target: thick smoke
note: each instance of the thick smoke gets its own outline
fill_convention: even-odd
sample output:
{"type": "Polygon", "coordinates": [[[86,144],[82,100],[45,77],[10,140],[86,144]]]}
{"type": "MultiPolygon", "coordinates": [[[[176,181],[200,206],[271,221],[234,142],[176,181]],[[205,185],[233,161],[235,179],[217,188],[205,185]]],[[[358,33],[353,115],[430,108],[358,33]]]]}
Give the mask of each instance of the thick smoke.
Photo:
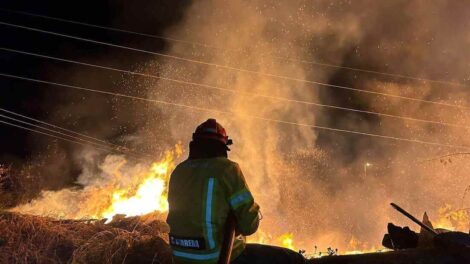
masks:
{"type": "MultiPolygon", "coordinates": [[[[309,127],[250,118],[256,116],[268,119],[329,127],[464,146],[470,146],[467,126],[470,122],[469,110],[452,107],[348,91],[299,81],[169,59],[157,59],[140,66],[140,70],[170,78],[231,89],[236,92],[216,90],[152,79],[125,79],[130,91],[136,87],[148,90],[148,98],[174,102],[192,107],[147,105],[134,105],[132,111],[144,116],[141,129],[128,134],[125,138],[137,145],[150,145],[154,149],[165,149],[179,141],[188,142],[196,125],[210,117],[215,117],[225,126],[235,143],[229,157],[240,163],[249,184],[263,211],[262,231],[276,237],[285,233],[293,233],[296,247],[312,250],[315,244],[323,249],[329,246],[337,247],[341,250],[378,246],[388,221],[400,224],[411,224],[387,206],[393,200],[419,216],[426,210],[435,220],[438,216],[438,209],[448,203],[454,208],[469,204],[467,199],[462,200],[462,194],[468,184],[469,167],[464,156],[453,156],[442,161],[426,159],[454,152],[449,148],[320,130],[309,127]],[[253,95],[247,93],[322,103],[456,124],[461,127],[451,127],[408,120],[329,109],[253,95]]],[[[166,31],[169,37],[190,40],[204,45],[170,42],[170,54],[253,71],[304,79],[450,104],[469,105],[470,97],[467,86],[469,79],[470,36],[468,32],[470,7],[462,1],[296,1],[241,0],[219,1],[197,0],[187,9],[182,22],[166,31]],[[452,82],[465,83],[461,86],[445,83],[413,80],[309,63],[305,61],[315,61],[452,82]]]]}
{"type": "MultiPolygon", "coordinates": [[[[301,104],[249,95],[243,92],[333,104],[398,115],[465,125],[469,120],[468,111],[445,106],[351,92],[257,74],[169,60],[158,64],[163,76],[234,89],[235,93],[215,91],[198,87],[183,87],[164,82],[150,84],[150,98],[163,98],[192,106],[233,112],[238,114],[203,113],[195,109],[189,116],[187,110],[165,110],[164,119],[173,124],[173,136],[187,141],[194,126],[211,115],[219,119],[228,129],[235,142],[231,157],[240,163],[264,213],[262,230],[275,236],[288,232],[294,233],[300,246],[311,249],[314,244],[324,247],[335,246],[346,249],[351,241],[358,240],[363,243],[349,246],[365,247],[378,245],[387,222],[393,220],[401,224],[409,224],[388,207],[390,201],[401,203],[419,216],[427,209],[437,219],[437,209],[447,203],[457,207],[466,184],[468,168],[462,158],[447,167],[437,161],[421,162],[426,158],[448,153],[449,148],[327,132],[306,127],[262,121],[244,116],[252,115],[304,124],[323,125],[352,130],[459,145],[470,145],[470,141],[464,136],[468,129],[460,127],[448,127],[407,120],[323,109],[301,104]]],[[[320,67],[295,60],[278,59],[284,57],[308,61],[317,61],[452,82],[468,82],[468,48],[469,36],[465,29],[468,6],[450,1],[353,1],[197,1],[189,8],[182,23],[168,31],[168,35],[207,44],[203,46],[174,43],[170,51],[176,55],[191,55],[196,59],[260,72],[349,86],[356,88],[453,104],[468,105],[469,96],[466,87],[426,81],[419,81],[328,67],[320,67]]]]}

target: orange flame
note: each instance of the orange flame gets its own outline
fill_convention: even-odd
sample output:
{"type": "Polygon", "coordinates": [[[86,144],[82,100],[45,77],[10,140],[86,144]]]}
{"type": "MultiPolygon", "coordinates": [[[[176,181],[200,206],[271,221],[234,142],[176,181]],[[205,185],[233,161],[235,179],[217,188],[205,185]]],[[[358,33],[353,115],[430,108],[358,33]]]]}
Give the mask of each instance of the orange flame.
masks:
{"type": "Polygon", "coordinates": [[[282,235],[277,239],[281,242],[281,246],[285,248],[290,248],[288,249],[294,250],[294,237],[292,233],[287,233],[282,235]]]}
{"type": "Polygon", "coordinates": [[[248,243],[267,244],[288,248],[294,250],[295,250],[294,241],[294,237],[293,233],[286,233],[274,239],[272,235],[267,233],[262,230],[258,230],[254,235],[247,237],[247,239],[248,243]]]}
{"type": "Polygon", "coordinates": [[[353,236],[352,236],[347,248],[348,250],[341,254],[346,255],[364,254],[368,253],[377,252],[377,250],[374,246],[370,247],[367,243],[363,243],[358,240],[353,236]]]}
{"type": "Polygon", "coordinates": [[[135,189],[118,189],[113,191],[111,205],[101,213],[101,216],[108,219],[108,223],[114,216],[118,214],[129,216],[135,216],[147,214],[153,212],[167,212],[169,208],[167,197],[167,185],[169,178],[171,172],[175,166],[174,161],[175,155],[178,156],[182,153],[181,148],[177,146],[176,151],[167,151],[164,158],[161,161],[153,163],[150,168],[148,173],[141,178],[135,189]]]}
{"type": "MultiPolygon", "coordinates": [[[[136,164],[129,165],[123,157],[119,156],[109,157],[100,167],[104,176],[95,182],[92,181],[82,189],[66,189],[58,191],[44,191],[42,197],[31,202],[17,207],[12,211],[63,218],[107,218],[109,223],[116,215],[135,216],[156,212],[166,213],[169,209],[167,191],[170,174],[175,166],[175,161],[182,153],[181,145],[177,145],[174,150],[167,151],[161,160],[150,165],[136,164]]],[[[448,204],[438,210],[439,217],[434,227],[468,232],[470,217],[466,210],[455,210],[448,204]]],[[[294,246],[298,244],[305,244],[305,241],[294,241],[294,233],[286,233],[278,236],[258,230],[256,234],[247,238],[250,243],[270,244],[295,250],[304,248],[294,246]]],[[[382,250],[360,241],[352,236],[348,245],[341,254],[358,254],[381,251],[382,250]]],[[[319,237],[320,242],[326,238],[319,237]]]]}
{"type": "Polygon", "coordinates": [[[470,225],[470,217],[468,211],[464,210],[454,210],[451,205],[447,204],[438,210],[439,217],[435,224],[435,228],[440,228],[447,229],[453,231],[459,231],[468,232],[470,225]]]}

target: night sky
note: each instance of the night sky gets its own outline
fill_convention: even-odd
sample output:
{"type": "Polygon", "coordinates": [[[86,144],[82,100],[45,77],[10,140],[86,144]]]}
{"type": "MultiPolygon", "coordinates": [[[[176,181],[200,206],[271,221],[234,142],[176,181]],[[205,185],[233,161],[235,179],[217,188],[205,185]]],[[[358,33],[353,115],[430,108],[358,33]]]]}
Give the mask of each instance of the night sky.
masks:
{"type": "MultiPolygon", "coordinates": [[[[240,163],[252,189],[260,195],[274,227],[311,238],[327,229],[336,234],[353,234],[350,241],[374,241],[382,236],[390,198],[416,213],[446,204],[463,204],[460,194],[468,184],[468,159],[440,160],[443,156],[470,149],[469,133],[470,77],[470,6],[467,1],[352,0],[242,0],[238,1],[200,0],[34,1],[0,0],[0,75],[8,74],[185,105],[189,107],[150,103],[137,100],[0,77],[0,107],[115,144],[131,148],[148,155],[144,162],[125,158],[129,168],[146,166],[180,142],[186,152],[194,125],[211,117],[222,119],[234,143],[230,158],[240,163]],[[1,23],[9,23],[227,66],[216,67],[156,56],[147,53],[100,45],[6,26],[1,23]],[[31,13],[212,45],[216,47],[171,41],[50,20],[7,11],[5,9],[31,13]],[[170,78],[176,82],[12,53],[1,48],[13,49],[170,78]],[[223,89],[204,89],[200,86],[211,86],[223,89]],[[320,62],[331,66],[308,63],[304,61],[320,62]],[[261,116],[249,119],[242,115],[261,116]],[[249,69],[238,71],[227,67],[249,69]]],[[[116,151],[101,151],[5,125],[0,123],[0,164],[13,167],[6,207],[30,202],[44,191],[77,190],[79,199],[86,187],[101,188],[101,180],[116,180],[104,168],[114,161],[116,151]]],[[[62,199],[67,203],[82,203],[86,201],[62,199]]],[[[133,177],[133,168],[125,176],[133,177]]]]}
{"type": "MultiPolygon", "coordinates": [[[[3,8],[75,20],[100,25],[117,27],[160,36],[163,30],[179,21],[188,1],[134,1],[130,4],[124,4],[128,1],[1,1],[0,7],[3,8]]],[[[64,105],[73,104],[80,104],[84,97],[88,100],[93,100],[90,95],[75,91],[68,91],[55,87],[4,78],[0,78],[0,103],[1,107],[75,130],[85,132],[88,127],[93,127],[92,120],[78,116],[72,116],[62,111],[64,105]]],[[[0,25],[1,35],[0,46],[10,48],[70,59],[80,59],[90,62],[106,61],[105,65],[127,68],[149,60],[148,56],[136,53],[122,59],[122,50],[61,38],[0,25]]],[[[55,31],[118,44],[132,46],[155,51],[164,51],[167,43],[154,39],[80,26],[0,11],[1,21],[55,31]]],[[[94,71],[80,66],[0,51],[0,72],[59,82],[68,83],[76,71],[94,71]]],[[[29,158],[49,145],[51,139],[43,140],[45,136],[34,134],[23,130],[2,125],[0,131],[0,160],[6,163],[29,158]]],[[[109,76],[108,83],[102,83],[106,88],[113,89],[113,73],[95,71],[98,74],[109,76]]],[[[87,77],[73,77],[77,79],[76,85],[87,85],[87,77]]],[[[105,104],[110,98],[92,95],[96,101],[105,104]]],[[[109,104],[99,111],[112,111],[109,104]]],[[[107,134],[107,140],[113,140],[115,134],[107,134]]],[[[63,147],[71,144],[59,142],[63,147]]]]}
{"type": "MultiPolygon", "coordinates": [[[[110,97],[0,77],[0,106],[7,109],[115,143],[121,137],[130,134],[142,125],[132,112],[133,103],[110,97]],[[117,111],[113,106],[121,105],[117,111]]],[[[343,51],[342,66],[355,67],[379,71],[431,77],[437,79],[456,79],[462,77],[458,73],[454,76],[438,67],[426,68],[419,65],[433,65],[428,60],[416,61],[401,64],[407,57],[411,49],[407,45],[422,45],[431,39],[439,39],[438,31],[427,30],[422,39],[415,36],[412,15],[402,12],[408,5],[407,1],[399,1],[394,4],[386,4],[374,14],[376,24],[364,19],[364,35],[360,42],[343,51]],[[393,50],[376,49],[383,43],[390,43],[400,48],[393,50]]],[[[191,1],[74,1],[4,1],[0,1],[0,8],[10,9],[157,35],[163,35],[166,29],[178,25],[191,1]]],[[[132,70],[156,58],[146,54],[78,41],[0,25],[0,47],[10,48],[64,58],[132,70]]],[[[12,53],[0,50],[0,72],[116,92],[122,89],[122,75],[108,71],[12,53]]],[[[22,166],[25,161],[33,160],[42,154],[48,155],[39,162],[52,164],[56,158],[67,159],[73,152],[75,145],[0,124],[0,163],[22,166]]],[[[166,41],[139,36],[31,17],[0,10],[0,21],[27,26],[158,52],[165,52],[170,45],[166,41]]],[[[367,145],[394,146],[396,142],[355,135],[318,131],[317,147],[328,149],[337,149],[345,163],[353,162],[358,155],[376,157],[384,154],[382,148],[363,149],[367,145]]],[[[317,125],[337,127],[344,123],[347,130],[359,123],[365,132],[381,133],[380,120],[377,116],[326,109],[318,109],[317,125]]],[[[338,89],[320,89],[318,97],[322,103],[364,110],[373,110],[372,105],[378,102],[360,93],[353,93],[338,89]]],[[[398,83],[406,83],[410,80],[360,73],[344,69],[336,69],[326,81],[331,84],[340,85],[363,89],[362,81],[389,80],[398,83]]],[[[322,61],[328,62],[328,40],[336,41],[337,36],[327,34],[320,39],[324,46],[312,47],[313,54],[322,61]]],[[[77,175],[80,167],[71,160],[63,169],[64,174],[77,175]]],[[[133,89],[125,92],[139,96],[146,96],[146,90],[133,89]]],[[[56,176],[57,188],[68,182],[70,178],[56,176]]],[[[441,58],[443,65],[453,65],[452,57],[447,54],[441,58]]],[[[425,99],[433,100],[442,95],[447,96],[445,88],[439,93],[433,93],[425,99]]],[[[460,10],[459,4],[448,3],[449,11],[460,10]]],[[[360,15],[358,10],[347,10],[350,6],[345,5],[348,13],[360,15]]],[[[457,20],[444,27],[451,28],[461,23],[457,20]]],[[[432,47],[427,51],[423,45],[423,53],[433,52],[432,47]]],[[[450,17],[455,15],[444,10],[442,12],[450,17]]],[[[414,135],[405,133],[405,138],[414,135]]]]}
{"type": "MultiPolygon", "coordinates": [[[[0,107],[116,144],[122,144],[117,140],[122,136],[131,133],[141,125],[132,117],[132,102],[92,93],[88,93],[52,86],[4,78],[0,78],[0,107]],[[125,114],[117,114],[112,102],[121,106],[125,114]],[[109,118],[112,116],[122,117],[117,119],[109,118]]],[[[18,182],[26,198],[36,195],[42,189],[59,189],[65,186],[73,186],[75,179],[82,171],[81,165],[73,157],[76,153],[77,145],[72,143],[2,124],[0,128],[0,163],[8,166],[12,166],[21,178],[18,182]]],[[[161,35],[164,29],[178,23],[189,1],[132,1],[132,5],[125,1],[8,1],[2,0],[0,4],[2,8],[80,21],[92,24],[115,27],[151,34],[161,35]]],[[[118,49],[71,40],[4,26],[0,26],[0,46],[52,56],[122,68],[131,69],[154,58],[135,52],[124,52],[118,49]]],[[[116,80],[122,80],[122,75],[107,71],[102,71],[77,65],[0,51],[0,72],[39,79],[117,92],[121,87],[116,80]]],[[[28,26],[124,45],[156,51],[164,51],[168,44],[161,40],[96,29],[0,11],[0,21],[28,26]]],[[[136,90],[128,92],[137,95],[145,95],[145,91],[136,90]]]]}
{"type": "MultiPolygon", "coordinates": [[[[2,8],[62,18],[100,25],[120,28],[150,34],[161,35],[165,29],[179,22],[189,1],[134,1],[130,4],[125,4],[126,1],[43,1],[39,2],[23,1],[1,1],[2,8]]],[[[95,100],[100,107],[96,114],[96,120],[100,120],[100,125],[107,126],[108,133],[94,133],[111,142],[118,136],[122,135],[122,131],[112,131],[116,126],[123,125],[127,127],[126,131],[132,131],[138,124],[121,120],[125,124],[103,123],[100,113],[112,111],[109,97],[65,90],[57,87],[9,79],[2,77],[0,81],[2,88],[0,92],[0,104],[4,108],[71,129],[93,135],[96,124],[92,113],[72,114],[64,110],[64,106],[80,104],[85,100],[95,100]]],[[[0,30],[3,36],[0,41],[0,46],[47,55],[130,69],[134,66],[151,59],[148,55],[136,52],[129,52],[114,48],[92,44],[0,25],[0,30]]],[[[0,50],[0,72],[88,87],[104,87],[108,90],[119,89],[112,85],[119,76],[113,73],[55,61],[17,54],[0,50]],[[94,74],[100,75],[100,81],[91,80],[94,74]]],[[[168,44],[161,40],[75,25],[1,11],[1,21],[28,26],[124,45],[155,51],[164,51],[168,44]]],[[[42,140],[46,137],[3,125],[0,130],[0,158],[5,163],[25,160],[39,153],[50,145],[52,139],[42,140]]],[[[326,95],[333,93],[337,95],[333,101],[340,104],[348,104],[352,107],[361,107],[361,100],[355,100],[355,95],[340,90],[322,92],[326,95]]],[[[352,81],[344,71],[340,71],[332,78],[331,83],[343,85],[350,85],[352,81]]],[[[66,142],[54,142],[66,149],[73,146],[66,142]]],[[[328,142],[329,135],[320,133],[324,143],[328,142]]],[[[343,113],[333,111],[331,114],[343,118],[343,113]]],[[[324,124],[331,124],[331,119],[321,120],[324,124]]],[[[331,96],[324,96],[324,100],[331,101],[331,96]]],[[[364,116],[363,118],[374,120],[374,117],[364,116]]],[[[352,58],[349,63],[356,63],[352,58]]]]}

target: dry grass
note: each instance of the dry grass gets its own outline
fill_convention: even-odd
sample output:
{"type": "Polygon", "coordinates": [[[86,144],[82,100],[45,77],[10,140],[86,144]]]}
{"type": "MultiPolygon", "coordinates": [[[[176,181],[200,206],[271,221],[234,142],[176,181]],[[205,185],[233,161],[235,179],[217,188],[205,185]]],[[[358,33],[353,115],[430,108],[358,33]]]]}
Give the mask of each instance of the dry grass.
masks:
{"type": "Polygon", "coordinates": [[[72,221],[68,220],[60,221],[50,218],[34,216],[5,212],[0,212],[0,263],[7,263],[92,263],[159,263],[163,264],[172,263],[170,250],[167,243],[168,226],[153,216],[126,218],[118,218],[109,224],[105,224],[101,221],[88,222],[72,221]]]}

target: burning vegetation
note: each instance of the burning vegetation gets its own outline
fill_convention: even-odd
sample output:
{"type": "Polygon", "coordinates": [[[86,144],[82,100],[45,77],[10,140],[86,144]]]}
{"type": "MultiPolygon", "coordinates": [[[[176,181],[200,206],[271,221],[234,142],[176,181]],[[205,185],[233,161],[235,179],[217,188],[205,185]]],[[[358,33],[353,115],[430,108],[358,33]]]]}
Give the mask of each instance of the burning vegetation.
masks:
{"type": "Polygon", "coordinates": [[[167,187],[169,176],[175,165],[175,159],[181,156],[182,150],[180,145],[176,145],[174,149],[164,153],[160,161],[148,164],[134,164],[128,161],[122,156],[108,155],[99,167],[101,171],[96,175],[94,171],[85,170],[76,183],[83,186],[57,191],[42,191],[40,198],[34,200],[29,203],[16,207],[11,211],[53,217],[59,219],[101,219],[105,218],[111,221],[115,215],[137,216],[155,212],[164,213],[168,211],[167,192],[167,187]]]}
{"type": "MultiPolygon", "coordinates": [[[[85,172],[77,181],[88,184],[78,188],[56,191],[44,191],[40,197],[30,202],[16,207],[0,214],[0,258],[16,263],[137,263],[171,263],[171,253],[167,243],[169,228],[164,222],[168,210],[167,191],[169,175],[184,152],[182,147],[178,144],[171,150],[165,152],[159,161],[147,165],[141,164],[133,165],[121,156],[108,156],[100,166],[100,177],[90,180],[85,172]]],[[[316,264],[314,259],[325,256],[354,255],[388,251],[381,246],[360,241],[352,236],[347,247],[339,249],[333,246],[323,249],[317,246],[314,239],[309,242],[315,246],[310,251],[304,242],[295,241],[295,234],[287,230],[277,237],[260,229],[254,236],[248,238],[247,242],[276,245],[299,251],[316,264]]],[[[469,231],[469,215],[467,210],[455,210],[448,204],[438,210],[439,216],[435,223],[435,228],[444,228],[451,231],[469,231]]],[[[2,182],[6,182],[7,168],[2,167],[2,182]]]]}
{"type": "MultiPolygon", "coordinates": [[[[57,191],[44,191],[39,198],[0,214],[0,230],[2,231],[0,249],[0,258],[15,263],[127,263],[160,263],[169,263],[168,227],[164,222],[168,210],[167,189],[170,174],[183,152],[182,146],[178,144],[171,150],[165,152],[160,161],[145,165],[129,165],[127,160],[120,156],[108,156],[101,165],[101,178],[91,181],[85,186],[57,191]],[[19,244],[23,246],[18,250],[14,247],[19,244]]],[[[290,232],[276,238],[261,231],[248,241],[254,243],[274,244],[298,251],[294,244],[294,235],[290,232]]],[[[78,181],[83,183],[89,175],[83,174],[78,181]]],[[[8,171],[4,169],[4,174],[8,171]]]]}
{"type": "MultiPolygon", "coordinates": [[[[62,76],[66,82],[94,87],[109,85],[108,90],[145,97],[143,101],[71,92],[56,93],[62,104],[45,116],[52,124],[63,124],[69,128],[151,153],[164,153],[157,162],[141,162],[122,155],[109,155],[80,146],[73,147],[45,139],[35,157],[22,164],[26,169],[32,163],[44,173],[29,169],[14,171],[7,166],[0,166],[0,209],[9,209],[0,215],[0,259],[13,263],[85,263],[130,262],[140,258],[142,262],[167,263],[167,226],[163,223],[168,209],[167,194],[168,178],[175,165],[184,158],[184,147],[174,142],[186,141],[197,120],[207,119],[207,112],[196,109],[215,109],[214,116],[226,124],[235,142],[230,158],[239,162],[264,216],[259,231],[247,241],[255,243],[272,244],[302,251],[308,257],[329,257],[312,260],[318,263],[347,263],[358,258],[359,254],[380,252],[393,261],[409,253],[397,251],[386,252],[380,242],[390,221],[403,230],[407,225],[413,240],[421,232],[386,205],[394,200],[419,216],[426,210],[434,228],[469,233],[468,189],[470,169],[469,158],[452,151],[455,146],[470,146],[468,72],[469,63],[468,6],[464,1],[357,1],[304,0],[286,1],[217,1],[199,0],[185,7],[180,23],[157,32],[177,40],[165,42],[165,58],[147,56],[135,65],[122,63],[138,56],[115,49],[90,53],[84,61],[139,71],[140,75],[97,71],[79,65],[62,67],[52,64],[50,76],[62,76]],[[171,102],[163,106],[151,104],[152,99],[171,102]],[[246,115],[255,115],[267,120],[247,118],[246,115]],[[175,107],[180,104],[190,106],[191,110],[175,107]],[[170,56],[179,56],[187,60],[171,60],[170,56]],[[78,166],[78,172],[62,169],[78,166]],[[198,60],[208,63],[196,64],[187,62],[198,60]],[[153,74],[164,79],[143,77],[153,74]]],[[[452,253],[430,249],[413,248],[405,250],[419,256],[426,254],[433,258],[452,253]]],[[[133,42],[137,47],[160,47],[164,43],[146,42],[140,37],[133,42]]],[[[126,6],[115,21],[136,21],[126,6]]],[[[152,27],[152,16],[140,19],[152,27]]]]}

